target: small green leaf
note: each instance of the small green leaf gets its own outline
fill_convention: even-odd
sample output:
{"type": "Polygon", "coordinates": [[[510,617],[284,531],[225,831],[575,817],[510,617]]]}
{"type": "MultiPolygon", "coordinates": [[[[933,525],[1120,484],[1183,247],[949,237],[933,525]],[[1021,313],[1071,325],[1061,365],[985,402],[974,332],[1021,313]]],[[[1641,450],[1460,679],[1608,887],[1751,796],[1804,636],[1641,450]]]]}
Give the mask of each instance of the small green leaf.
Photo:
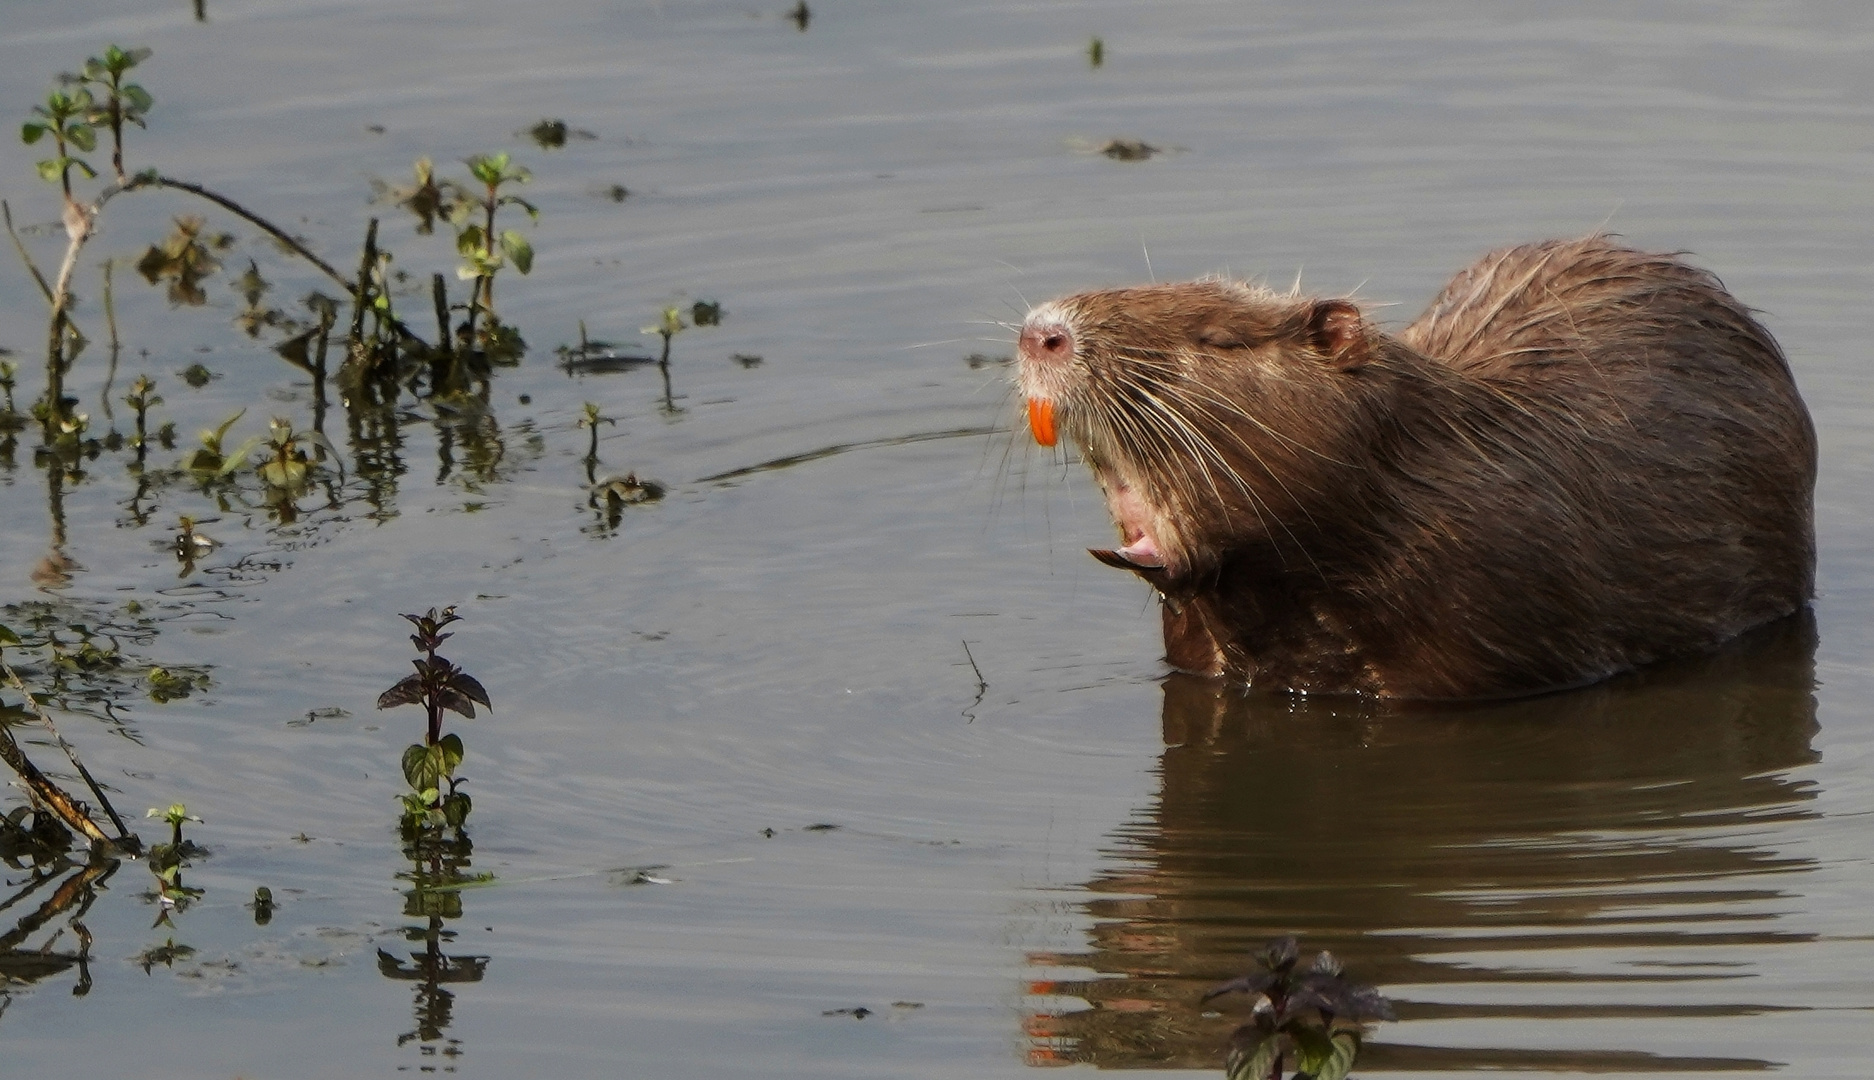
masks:
{"type": "Polygon", "coordinates": [[[1297,1054],[1297,1070],[1314,1076],[1334,1055],[1334,1047],[1325,1033],[1313,1028],[1296,1025],[1291,1027],[1290,1034],[1296,1046],[1297,1054]]]}
{"type": "Polygon", "coordinates": [[[136,66],[153,53],[149,47],[141,47],[125,50],[113,44],[106,49],[104,60],[105,64],[112,72],[120,74],[136,66]]]}
{"type": "Polygon", "coordinates": [[[153,98],[144,88],[136,84],[127,84],[120,88],[119,93],[125,104],[126,112],[144,113],[153,107],[153,98]]]}
{"type": "Polygon", "coordinates": [[[513,230],[507,230],[501,234],[501,248],[520,273],[524,275],[530,273],[534,253],[530,243],[523,235],[513,230]]]}
{"type": "Polygon", "coordinates": [[[1315,1080],[1345,1080],[1350,1071],[1358,1052],[1358,1038],[1350,1032],[1341,1032],[1332,1037],[1332,1051],[1328,1059],[1315,1073],[1315,1080]]]}
{"type": "Polygon", "coordinates": [[[458,253],[467,256],[478,254],[485,248],[483,229],[478,225],[471,225],[460,231],[457,236],[457,245],[458,253]]]}
{"type": "Polygon", "coordinates": [[[66,164],[81,171],[88,178],[95,178],[97,175],[96,171],[87,163],[81,159],[68,157],[61,160],[66,164]]]}
{"type": "Polygon", "coordinates": [[[1226,1061],[1226,1080],[1265,1080],[1275,1062],[1282,1047],[1283,1040],[1279,1034],[1272,1033],[1258,1040],[1246,1054],[1241,1046],[1233,1047],[1226,1061]]]}
{"type": "Polygon", "coordinates": [[[46,125],[35,122],[27,122],[22,125],[21,137],[23,143],[30,145],[35,143],[49,131],[46,125]]]}
{"type": "Polygon", "coordinates": [[[248,455],[265,441],[266,435],[255,435],[246,440],[232,452],[227,455],[224,463],[220,470],[220,474],[225,475],[231,473],[247,460],[248,455]]]}
{"type": "Polygon", "coordinates": [[[83,152],[90,152],[96,150],[96,132],[94,128],[84,124],[74,124],[66,130],[66,137],[72,146],[83,152]]]}
{"type": "Polygon", "coordinates": [[[19,646],[21,642],[17,635],[9,628],[0,624],[0,645],[10,645],[19,646]]]}
{"type": "Polygon", "coordinates": [[[408,746],[402,756],[402,765],[403,773],[411,788],[419,792],[435,787],[438,776],[434,769],[429,747],[421,743],[408,746]]]}
{"type": "Polygon", "coordinates": [[[529,201],[518,196],[508,195],[498,200],[498,205],[518,205],[524,209],[533,220],[538,220],[539,214],[538,208],[529,201]]]}
{"type": "Polygon", "coordinates": [[[451,733],[443,736],[437,745],[441,755],[444,775],[452,776],[456,767],[460,764],[464,757],[464,747],[462,741],[458,735],[451,733]]]}
{"type": "Polygon", "coordinates": [[[44,160],[37,163],[36,168],[41,179],[51,183],[59,180],[66,158],[44,160]]]}

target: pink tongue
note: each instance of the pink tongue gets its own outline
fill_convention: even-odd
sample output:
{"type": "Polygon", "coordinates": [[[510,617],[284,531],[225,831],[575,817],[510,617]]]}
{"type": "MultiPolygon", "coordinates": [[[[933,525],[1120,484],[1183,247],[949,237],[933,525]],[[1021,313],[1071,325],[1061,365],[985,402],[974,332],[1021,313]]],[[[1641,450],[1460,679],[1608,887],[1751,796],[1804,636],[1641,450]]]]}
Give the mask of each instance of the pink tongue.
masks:
{"type": "Polygon", "coordinates": [[[1148,535],[1119,549],[1116,553],[1127,561],[1137,566],[1160,568],[1164,567],[1164,560],[1154,540],[1148,535]]]}
{"type": "Polygon", "coordinates": [[[1165,561],[1149,529],[1152,518],[1151,508],[1135,489],[1116,479],[1107,488],[1109,509],[1120,529],[1125,545],[1115,553],[1133,565],[1144,567],[1164,567],[1165,561]]]}

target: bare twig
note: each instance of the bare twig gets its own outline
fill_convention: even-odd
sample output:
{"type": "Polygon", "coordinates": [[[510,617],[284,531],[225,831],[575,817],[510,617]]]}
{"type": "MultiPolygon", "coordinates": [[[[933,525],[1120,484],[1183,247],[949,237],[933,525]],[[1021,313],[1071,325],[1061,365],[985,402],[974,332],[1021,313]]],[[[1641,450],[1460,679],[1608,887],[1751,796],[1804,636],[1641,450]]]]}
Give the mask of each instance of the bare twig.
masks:
{"type": "MultiPolygon", "coordinates": [[[[66,226],[70,241],[54,286],[47,288],[37,269],[33,271],[53,308],[52,341],[57,342],[63,329],[70,324],[69,311],[71,300],[69,285],[80,253],[95,231],[97,218],[106,204],[118,194],[142,188],[162,188],[186,192],[211,202],[259,228],[291,251],[307,261],[341,286],[356,300],[361,292],[350,280],[279,227],[233,200],[202,186],[148,171],[108,186],[87,206],[69,205],[66,226]]],[[[390,317],[387,322],[402,338],[421,340],[400,321],[390,317]]]]}
{"type": "Polygon", "coordinates": [[[15,230],[9,206],[4,200],[0,200],[0,216],[3,216],[6,229],[21,259],[42,291],[48,303],[53,301],[52,289],[34,262],[15,230]]]}
{"type": "Polygon", "coordinates": [[[108,844],[112,842],[74,800],[39,771],[20,749],[6,728],[0,726],[0,759],[12,768],[25,783],[30,793],[70,827],[82,833],[91,841],[108,844]]]}
{"type": "MultiPolygon", "coordinates": [[[[18,773],[31,789],[70,825],[94,840],[107,840],[99,829],[73,800],[37,770],[13,741],[9,732],[0,727],[0,757],[18,773]]],[[[0,658],[0,672],[20,695],[67,756],[118,831],[120,841],[132,839],[131,834],[103,791],[79,758],[75,749],[59,733],[52,719],[37,699],[25,686],[15,670],[0,658]]]]}
{"type": "Polygon", "coordinates": [[[344,275],[313,253],[296,239],[263,218],[230,199],[199,185],[163,176],[157,175],[150,178],[150,182],[161,187],[189,192],[214,203],[261,229],[292,251],[305,259],[343,287],[350,288],[350,284],[344,275]]]}
{"type": "Polygon", "coordinates": [[[975,700],[960,714],[966,717],[968,722],[973,723],[975,718],[974,709],[980,705],[985,697],[988,685],[979,667],[975,662],[967,641],[962,639],[962,645],[968,660],[978,680],[978,685],[975,700]]]}

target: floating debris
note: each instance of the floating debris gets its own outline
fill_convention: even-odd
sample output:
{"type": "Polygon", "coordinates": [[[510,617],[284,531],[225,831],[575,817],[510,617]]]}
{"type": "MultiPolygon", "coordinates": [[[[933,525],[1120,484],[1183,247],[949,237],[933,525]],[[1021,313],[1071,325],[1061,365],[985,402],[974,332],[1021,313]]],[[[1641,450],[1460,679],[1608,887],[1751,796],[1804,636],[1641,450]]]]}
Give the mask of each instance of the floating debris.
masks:
{"type": "Polygon", "coordinates": [[[563,119],[542,119],[537,124],[521,133],[531,138],[544,149],[555,149],[564,147],[569,138],[581,140],[595,140],[598,136],[589,130],[571,128],[563,119]]]}
{"type": "Polygon", "coordinates": [[[1136,139],[1112,139],[1099,148],[1099,153],[1117,161],[1144,161],[1157,154],[1162,153],[1162,149],[1136,139]]]}
{"type": "Polygon", "coordinates": [[[609,503],[620,505],[643,504],[661,500],[667,492],[665,485],[651,480],[641,480],[634,473],[619,477],[610,477],[594,485],[592,493],[595,498],[603,498],[609,503]]]}

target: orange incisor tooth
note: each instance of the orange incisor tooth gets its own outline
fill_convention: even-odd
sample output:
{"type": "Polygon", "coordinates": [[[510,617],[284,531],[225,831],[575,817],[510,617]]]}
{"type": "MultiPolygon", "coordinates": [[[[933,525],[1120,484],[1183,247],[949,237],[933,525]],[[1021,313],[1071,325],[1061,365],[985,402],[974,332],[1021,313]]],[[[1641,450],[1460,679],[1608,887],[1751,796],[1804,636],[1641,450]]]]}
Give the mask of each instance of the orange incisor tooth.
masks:
{"type": "Polygon", "coordinates": [[[1027,402],[1028,419],[1034,437],[1037,443],[1043,446],[1054,446],[1057,440],[1053,401],[1046,399],[1029,398],[1027,402]]]}

